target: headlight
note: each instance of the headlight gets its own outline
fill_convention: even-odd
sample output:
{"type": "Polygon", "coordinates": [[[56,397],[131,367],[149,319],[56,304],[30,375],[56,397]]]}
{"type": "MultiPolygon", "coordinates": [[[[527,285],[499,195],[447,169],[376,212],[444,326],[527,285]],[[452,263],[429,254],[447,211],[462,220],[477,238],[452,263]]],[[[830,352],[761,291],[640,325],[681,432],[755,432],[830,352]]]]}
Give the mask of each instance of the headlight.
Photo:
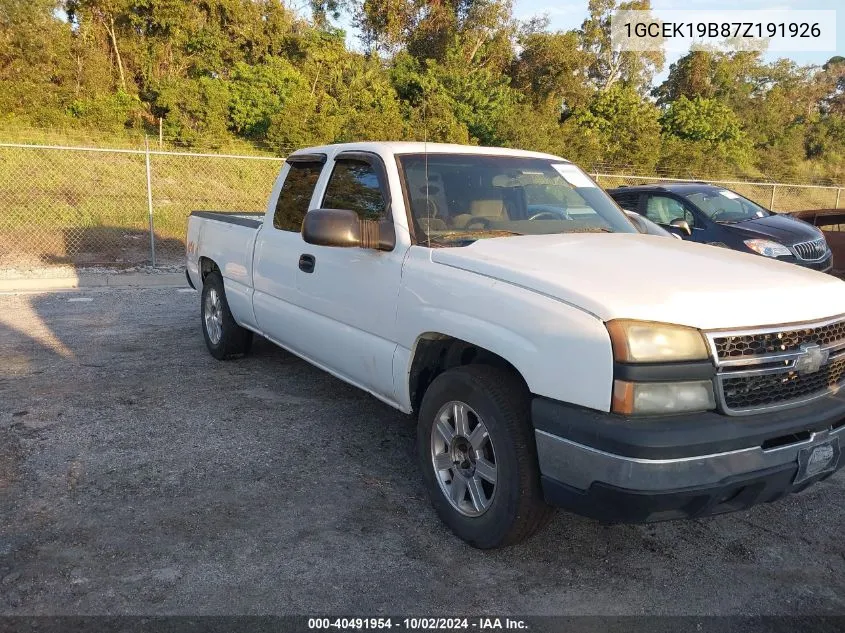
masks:
{"type": "Polygon", "coordinates": [[[671,362],[709,359],[709,352],[702,334],[696,329],[678,325],[641,321],[620,319],[610,321],[606,324],[611,340],[615,361],[620,362],[671,362]]]}
{"type": "Polygon", "coordinates": [[[710,410],[716,408],[712,382],[708,380],[698,381],[637,383],[615,380],[613,389],[612,412],[620,414],[652,415],[710,410]]]}
{"type": "Polygon", "coordinates": [[[754,252],[767,257],[775,257],[792,255],[792,252],[784,245],[769,240],[757,239],[744,240],[745,245],[754,252]]]}

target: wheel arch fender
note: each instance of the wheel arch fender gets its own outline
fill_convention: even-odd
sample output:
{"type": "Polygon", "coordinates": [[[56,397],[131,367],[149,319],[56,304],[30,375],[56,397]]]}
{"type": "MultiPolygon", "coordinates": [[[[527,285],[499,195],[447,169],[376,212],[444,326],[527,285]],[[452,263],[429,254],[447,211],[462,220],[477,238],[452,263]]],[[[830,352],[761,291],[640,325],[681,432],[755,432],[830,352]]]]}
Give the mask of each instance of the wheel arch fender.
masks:
{"type": "Polygon", "coordinates": [[[409,410],[417,411],[427,386],[442,372],[454,367],[478,363],[504,367],[515,373],[529,392],[531,387],[525,374],[529,373],[526,360],[538,352],[536,345],[530,340],[507,328],[465,315],[460,315],[460,324],[454,323],[449,327],[442,327],[420,333],[415,340],[406,359],[399,362],[402,367],[399,389],[400,402],[407,402],[409,410]],[[521,354],[514,354],[512,350],[523,350],[521,354]]]}
{"type": "Polygon", "coordinates": [[[222,278],[222,272],[219,266],[212,258],[205,256],[200,256],[198,259],[198,269],[200,276],[200,280],[204,281],[207,276],[212,272],[216,272],[220,273],[222,278]]]}
{"type": "Polygon", "coordinates": [[[396,400],[404,411],[417,410],[421,394],[433,378],[446,368],[476,362],[507,366],[517,373],[531,394],[609,412],[613,373],[613,359],[609,336],[603,322],[589,313],[537,296],[545,310],[531,310],[534,306],[525,305],[521,311],[514,306],[508,306],[492,317],[455,312],[445,308],[423,307],[421,318],[411,317],[418,333],[405,332],[406,345],[400,341],[394,356],[394,383],[396,400]],[[483,356],[479,360],[461,356],[468,346],[483,356]],[[460,353],[447,349],[453,347],[463,348],[460,353]],[[519,330],[509,325],[519,324],[519,330]]]}

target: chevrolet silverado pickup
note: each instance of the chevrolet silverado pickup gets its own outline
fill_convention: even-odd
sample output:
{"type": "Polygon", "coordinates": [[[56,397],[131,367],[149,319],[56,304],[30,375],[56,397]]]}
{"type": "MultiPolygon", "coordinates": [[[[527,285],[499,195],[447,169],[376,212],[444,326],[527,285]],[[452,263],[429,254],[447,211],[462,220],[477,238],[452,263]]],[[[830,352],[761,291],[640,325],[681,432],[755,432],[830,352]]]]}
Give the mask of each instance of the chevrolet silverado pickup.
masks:
{"type": "Polygon", "coordinates": [[[718,514],[773,501],[832,475],[843,463],[841,445],[845,430],[845,399],[839,390],[845,377],[845,283],[830,276],[769,258],[639,233],[618,206],[579,167],[557,156],[507,149],[387,142],[333,145],[299,150],[286,159],[262,215],[195,212],[189,217],[186,247],[188,281],[201,291],[201,324],[208,351],[219,360],[244,355],[256,333],[417,419],[418,464],[436,513],[460,537],[480,549],[508,545],[530,536],[545,524],[554,505],[607,522],[643,522],[718,514]]]}

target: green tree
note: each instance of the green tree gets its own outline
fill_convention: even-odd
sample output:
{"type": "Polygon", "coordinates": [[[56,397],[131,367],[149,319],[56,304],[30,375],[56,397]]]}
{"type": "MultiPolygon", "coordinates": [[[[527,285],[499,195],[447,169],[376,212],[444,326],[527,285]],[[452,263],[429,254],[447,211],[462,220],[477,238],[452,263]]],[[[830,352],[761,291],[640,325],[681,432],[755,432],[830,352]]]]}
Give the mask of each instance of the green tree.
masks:
{"type": "Polygon", "coordinates": [[[263,64],[251,65],[239,61],[232,70],[230,84],[230,102],[229,109],[230,127],[238,134],[248,138],[261,139],[266,135],[274,115],[283,108],[289,106],[289,102],[296,94],[308,91],[308,84],[300,72],[286,59],[277,57],[268,57],[263,64]]]}
{"type": "Polygon", "coordinates": [[[613,47],[611,40],[611,17],[618,10],[651,10],[650,0],[635,0],[619,3],[615,0],[590,0],[588,6],[589,16],[582,24],[579,34],[582,48],[588,55],[587,77],[599,91],[606,91],[619,81],[641,92],[647,91],[650,87],[654,73],[662,71],[665,61],[665,57],[663,51],[623,51],[613,47]]]}
{"type": "Polygon", "coordinates": [[[845,116],[837,113],[833,113],[820,119],[811,126],[806,139],[806,152],[808,158],[814,159],[814,163],[810,166],[811,175],[828,180],[837,184],[845,183],[845,116]]]}
{"type": "Polygon", "coordinates": [[[78,96],[73,44],[70,26],[55,19],[52,13],[58,9],[57,3],[51,0],[0,0],[0,111],[8,114],[15,113],[31,117],[41,124],[51,124],[62,115],[63,110],[72,99],[78,96]]]}
{"type": "Polygon", "coordinates": [[[566,145],[572,147],[582,161],[588,164],[602,164],[607,167],[618,168],[632,168],[636,170],[651,171],[657,163],[660,155],[661,139],[660,114],[656,106],[644,98],[633,88],[615,84],[597,95],[587,107],[576,109],[573,114],[565,123],[563,129],[566,145]]]}
{"type": "Polygon", "coordinates": [[[160,83],[155,93],[155,108],[163,117],[163,128],[166,135],[186,145],[197,144],[213,146],[220,144],[227,136],[229,119],[230,92],[228,83],[222,80],[209,77],[201,77],[197,79],[187,78],[167,79],[160,83]]]}
{"type": "Polygon", "coordinates": [[[715,174],[732,169],[744,169],[748,164],[751,147],[736,115],[721,100],[698,97],[692,99],[682,96],[671,104],[661,118],[665,141],[661,166],[669,171],[689,170],[694,173],[715,174]]]}
{"type": "Polygon", "coordinates": [[[684,140],[697,141],[703,141],[714,144],[726,144],[735,143],[742,140],[744,136],[741,126],[736,116],[726,105],[715,99],[708,99],[697,97],[690,99],[682,95],[678,100],[674,101],[663,115],[661,121],[664,132],[684,140]]]}
{"type": "Polygon", "coordinates": [[[822,92],[822,96],[820,106],[823,111],[839,114],[845,114],[845,56],[834,56],[824,64],[821,71],[815,79],[822,92]]]}
{"type": "Polygon", "coordinates": [[[574,31],[550,33],[542,31],[530,31],[522,34],[519,40],[521,51],[512,64],[510,71],[513,88],[527,96],[537,107],[551,100],[559,107],[564,103],[570,108],[586,105],[590,97],[590,91],[584,80],[583,73],[587,63],[588,56],[579,46],[578,34],[574,31]]]}

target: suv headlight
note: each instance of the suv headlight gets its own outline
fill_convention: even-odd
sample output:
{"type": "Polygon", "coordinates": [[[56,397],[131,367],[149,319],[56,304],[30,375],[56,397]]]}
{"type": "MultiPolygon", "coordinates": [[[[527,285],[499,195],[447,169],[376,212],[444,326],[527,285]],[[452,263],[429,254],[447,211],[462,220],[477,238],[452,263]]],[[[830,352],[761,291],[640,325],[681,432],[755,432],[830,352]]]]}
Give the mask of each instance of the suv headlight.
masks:
{"type": "Polygon", "coordinates": [[[761,255],[768,257],[773,257],[788,256],[793,254],[788,247],[773,241],[760,239],[750,239],[744,241],[744,244],[753,251],[761,255]]]}
{"type": "Polygon", "coordinates": [[[610,335],[615,361],[629,363],[654,362],[667,362],[701,360],[709,360],[709,352],[704,338],[699,330],[684,326],[653,322],[619,319],[609,321],[606,325],[610,335]]]}

